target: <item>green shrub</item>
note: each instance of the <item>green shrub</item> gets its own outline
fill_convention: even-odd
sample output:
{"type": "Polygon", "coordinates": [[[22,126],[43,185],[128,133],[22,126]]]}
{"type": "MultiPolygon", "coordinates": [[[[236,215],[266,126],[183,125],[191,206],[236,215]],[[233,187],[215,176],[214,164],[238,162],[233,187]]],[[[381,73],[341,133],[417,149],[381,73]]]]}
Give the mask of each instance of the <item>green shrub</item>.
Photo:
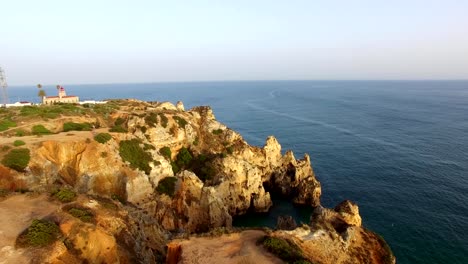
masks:
{"type": "Polygon", "coordinates": [[[198,146],[199,144],[199,139],[200,138],[196,137],[192,144],[195,146],[198,146]]]}
{"type": "Polygon", "coordinates": [[[17,148],[19,149],[15,149],[11,150],[8,154],[6,154],[2,160],[2,164],[17,171],[22,172],[24,171],[28,164],[30,160],[30,150],[25,148],[17,148]]]}
{"type": "Polygon", "coordinates": [[[113,127],[108,131],[112,132],[123,133],[127,133],[128,131],[127,129],[121,126],[115,126],[113,127]]]}
{"type": "Polygon", "coordinates": [[[100,156],[103,158],[106,158],[108,155],[108,153],[106,152],[101,152],[100,156]]]}
{"type": "Polygon", "coordinates": [[[140,129],[142,133],[146,133],[147,131],[147,127],[145,126],[141,126],[140,129]]]}
{"type": "Polygon", "coordinates": [[[168,119],[164,114],[160,113],[159,116],[161,121],[161,125],[165,128],[167,127],[168,123],[168,119]]]}
{"type": "MultiPolygon", "coordinates": [[[[153,112],[149,113],[149,114],[145,116],[145,122],[149,125],[153,127],[156,127],[157,122],[158,124],[157,114],[153,112]]],[[[145,133],[144,131],[143,133],[145,133]]]]}
{"type": "Polygon", "coordinates": [[[0,149],[0,150],[4,152],[10,150],[11,148],[11,147],[7,145],[3,145],[0,149]]]}
{"type": "Polygon", "coordinates": [[[79,219],[84,222],[92,222],[93,220],[93,214],[89,211],[85,209],[79,208],[70,208],[68,211],[69,214],[79,219]]]}
{"type": "Polygon", "coordinates": [[[173,119],[177,122],[179,127],[183,129],[188,123],[184,118],[177,116],[173,116],[173,119]]]}
{"type": "Polygon", "coordinates": [[[16,123],[11,120],[7,120],[9,119],[0,121],[0,131],[4,131],[7,130],[12,127],[16,127],[16,123]]]}
{"type": "Polygon", "coordinates": [[[122,204],[125,204],[126,203],[126,199],[122,197],[121,196],[116,194],[112,194],[111,196],[111,200],[112,199],[116,201],[118,201],[122,204]]]}
{"type": "Polygon", "coordinates": [[[165,157],[166,159],[171,160],[172,154],[170,148],[166,146],[167,147],[164,147],[160,148],[159,153],[165,157]]]}
{"type": "Polygon", "coordinates": [[[233,154],[234,150],[233,146],[230,146],[226,148],[228,154],[233,154]]]}
{"type": "Polygon", "coordinates": [[[190,165],[193,158],[191,154],[187,148],[183,147],[179,152],[176,157],[175,164],[180,168],[188,168],[190,165]]]}
{"type": "Polygon", "coordinates": [[[167,177],[161,180],[160,180],[156,189],[159,193],[163,194],[167,194],[168,196],[173,197],[175,192],[175,185],[177,181],[177,178],[175,177],[167,177]]]}
{"type": "Polygon", "coordinates": [[[171,163],[172,168],[174,173],[178,173],[181,169],[189,170],[193,172],[204,182],[213,179],[216,173],[216,171],[211,162],[216,158],[215,154],[206,155],[202,154],[195,156],[186,148],[182,148],[177,155],[175,161],[171,163]]]}
{"type": "Polygon", "coordinates": [[[91,131],[92,129],[92,124],[88,123],[81,123],[67,122],[63,124],[63,130],[64,132],[73,131],[91,131]]]}
{"type": "Polygon", "coordinates": [[[221,129],[214,129],[216,130],[212,130],[212,133],[216,135],[219,135],[223,133],[223,130],[221,129]]]}
{"type": "Polygon", "coordinates": [[[177,164],[176,162],[172,161],[171,163],[171,167],[173,171],[174,174],[177,174],[181,169],[177,164]]]}
{"type": "Polygon", "coordinates": [[[112,139],[112,136],[108,133],[100,133],[94,136],[94,140],[102,144],[103,144],[107,142],[112,139]]]}
{"type": "Polygon", "coordinates": [[[275,255],[284,261],[288,263],[311,263],[305,259],[302,252],[298,246],[284,239],[273,237],[265,236],[258,241],[266,250],[275,255]]]}
{"type": "Polygon", "coordinates": [[[26,131],[21,129],[17,129],[16,131],[15,129],[15,135],[18,137],[22,137],[26,135],[27,133],[26,131]]]}
{"type": "Polygon", "coordinates": [[[24,233],[19,236],[16,243],[20,246],[33,246],[37,247],[44,246],[48,245],[57,240],[60,235],[60,230],[58,226],[54,223],[46,220],[42,220],[34,219],[31,224],[24,233]]]}
{"type": "Polygon", "coordinates": [[[119,117],[115,120],[114,125],[115,126],[121,126],[125,123],[125,119],[120,117],[119,117]]]}
{"type": "Polygon", "coordinates": [[[21,140],[15,140],[13,143],[13,145],[17,147],[20,146],[27,144],[23,141],[21,140]]]}
{"type": "Polygon", "coordinates": [[[148,175],[151,171],[151,166],[150,168],[149,163],[153,161],[150,153],[145,151],[144,149],[140,147],[141,141],[137,139],[130,140],[124,140],[119,143],[119,154],[123,160],[129,162],[131,167],[135,169],[139,169],[143,171],[148,175]]]}
{"type": "Polygon", "coordinates": [[[37,135],[44,135],[51,134],[53,133],[42,125],[36,125],[32,127],[32,134],[37,135]]]}
{"type": "Polygon", "coordinates": [[[144,148],[143,148],[145,151],[150,150],[154,150],[156,149],[155,146],[151,145],[153,144],[144,143],[144,148]]]}
{"type": "Polygon", "coordinates": [[[61,189],[53,195],[56,198],[63,203],[67,203],[73,201],[76,197],[76,193],[72,190],[66,188],[62,188],[64,189],[61,189]]]}

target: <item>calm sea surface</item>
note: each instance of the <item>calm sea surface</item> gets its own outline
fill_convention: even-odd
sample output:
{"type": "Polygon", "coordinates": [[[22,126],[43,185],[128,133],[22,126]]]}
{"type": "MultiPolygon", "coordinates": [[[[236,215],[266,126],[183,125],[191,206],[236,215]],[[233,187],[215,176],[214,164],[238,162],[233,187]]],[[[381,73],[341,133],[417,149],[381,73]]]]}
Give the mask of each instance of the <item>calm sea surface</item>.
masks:
{"type": "MultiPolygon", "coordinates": [[[[161,101],[183,101],[186,109],[199,105],[211,105],[218,120],[240,132],[250,144],[262,146],[269,135],[275,135],[283,146],[283,150],[292,149],[297,157],[302,157],[304,153],[309,153],[317,176],[322,185],[322,203],[331,208],[344,199],[350,199],[358,203],[365,226],[380,234],[387,240],[397,257],[399,263],[468,263],[468,81],[260,81],[256,82],[218,82],[88,85],[64,85],[69,94],[79,95],[83,99],[130,98],[161,101]]],[[[297,208],[283,201],[278,201],[270,214],[235,220],[237,225],[274,225],[276,216],[282,214],[292,214],[300,221],[308,222],[309,211],[297,208]]],[[[9,87],[10,101],[24,100],[38,101],[36,87],[9,87]]],[[[54,86],[44,87],[50,96],[56,92],[54,86]]]]}

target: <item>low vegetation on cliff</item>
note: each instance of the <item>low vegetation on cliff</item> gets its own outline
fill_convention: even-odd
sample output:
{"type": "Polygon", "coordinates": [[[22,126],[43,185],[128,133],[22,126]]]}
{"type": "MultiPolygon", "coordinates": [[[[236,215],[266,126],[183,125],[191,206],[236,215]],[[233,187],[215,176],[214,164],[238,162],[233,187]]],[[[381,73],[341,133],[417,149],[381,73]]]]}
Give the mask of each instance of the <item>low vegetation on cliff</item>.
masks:
{"type": "Polygon", "coordinates": [[[103,144],[107,142],[112,139],[112,136],[108,133],[100,133],[94,136],[95,141],[99,142],[99,143],[103,144]]]}
{"type": "Polygon", "coordinates": [[[147,174],[151,173],[151,168],[149,164],[153,161],[152,154],[144,150],[141,146],[142,143],[141,140],[135,139],[129,140],[124,140],[119,143],[119,153],[123,161],[129,162],[130,166],[135,169],[139,169],[143,171],[147,174]]]}
{"type": "Polygon", "coordinates": [[[177,178],[175,177],[166,177],[159,182],[157,187],[156,189],[159,193],[169,195],[167,196],[173,197],[174,195],[175,189],[175,185],[177,181],[177,178]]]}
{"type": "Polygon", "coordinates": [[[34,219],[31,225],[26,229],[24,233],[19,236],[16,243],[18,247],[23,247],[32,246],[36,247],[45,246],[50,244],[56,240],[60,235],[60,230],[58,226],[54,223],[48,220],[44,220],[34,219]]]}
{"type": "Polygon", "coordinates": [[[67,122],[63,124],[63,130],[64,132],[73,131],[90,131],[93,129],[93,125],[87,122],[83,123],[67,122]]]}
{"type": "Polygon", "coordinates": [[[30,156],[30,150],[25,148],[20,148],[16,149],[13,149],[7,154],[3,158],[1,163],[5,166],[20,172],[24,171],[28,165],[29,162],[31,157],[30,156]]]}
{"type": "Polygon", "coordinates": [[[68,203],[72,201],[76,198],[76,194],[73,190],[66,188],[62,188],[51,193],[57,199],[63,203],[68,203]]]}
{"type": "Polygon", "coordinates": [[[37,135],[46,135],[51,134],[53,133],[42,125],[34,125],[31,130],[32,134],[37,135]]]}
{"type": "Polygon", "coordinates": [[[300,248],[296,245],[290,241],[285,240],[285,239],[268,236],[265,236],[258,241],[259,244],[263,246],[266,250],[275,255],[287,263],[302,264],[312,264],[304,256],[300,248]]]}
{"type": "Polygon", "coordinates": [[[92,222],[94,218],[93,214],[88,210],[86,209],[74,207],[71,208],[66,211],[71,215],[79,219],[84,222],[92,222]]]}
{"type": "Polygon", "coordinates": [[[0,131],[4,131],[12,127],[16,127],[16,123],[11,120],[8,119],[0,121],[0,131]]]}

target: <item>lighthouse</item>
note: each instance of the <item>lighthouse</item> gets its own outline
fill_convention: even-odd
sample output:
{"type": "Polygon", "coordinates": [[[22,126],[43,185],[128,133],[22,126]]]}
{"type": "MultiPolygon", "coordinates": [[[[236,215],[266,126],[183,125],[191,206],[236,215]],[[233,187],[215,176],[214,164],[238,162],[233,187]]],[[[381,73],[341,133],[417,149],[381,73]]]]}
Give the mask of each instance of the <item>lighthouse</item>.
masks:
{"type": "Polygon", "coordinates": [[[58,95],[60,99],[65,98],[66,96],[66,92],[63,86],[61,86],[57,89],[59,90],[58,95]]]}

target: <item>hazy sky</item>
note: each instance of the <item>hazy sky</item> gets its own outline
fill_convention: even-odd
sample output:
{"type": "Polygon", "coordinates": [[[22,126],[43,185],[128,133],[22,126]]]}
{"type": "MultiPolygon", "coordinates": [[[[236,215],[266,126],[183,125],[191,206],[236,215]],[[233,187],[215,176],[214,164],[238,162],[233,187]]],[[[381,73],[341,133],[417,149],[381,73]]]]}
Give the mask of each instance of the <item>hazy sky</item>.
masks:
{"type": "Polygon", "coordinates": [[[208,0],[126,1],[112,0],[74,1],[52,0],[0,0],[0,67],[4,68],[10,85],[33,84],[59,84],[219,80],[314,79],[468,79],[468,0],[342,0],[302,1],[248,0],[224,1],[208,0]]]}

